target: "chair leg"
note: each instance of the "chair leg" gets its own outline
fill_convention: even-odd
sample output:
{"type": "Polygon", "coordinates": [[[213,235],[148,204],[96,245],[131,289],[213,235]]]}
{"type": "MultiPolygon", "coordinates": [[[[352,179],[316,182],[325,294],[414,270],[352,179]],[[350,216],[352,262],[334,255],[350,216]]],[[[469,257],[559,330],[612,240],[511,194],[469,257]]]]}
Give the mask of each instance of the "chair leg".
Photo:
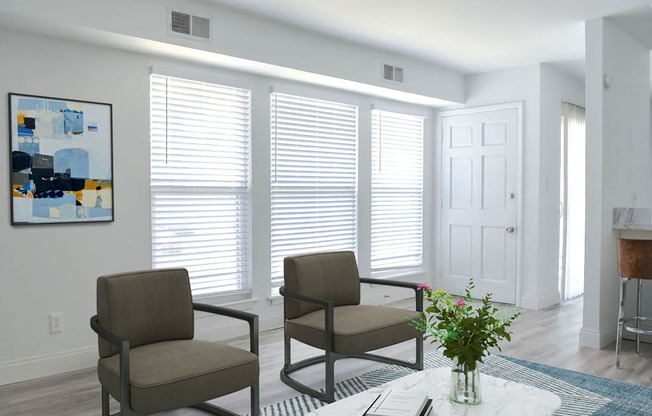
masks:
{"type": "Polygon", "coordinates": [[[101,408],[102,416],[141,416],[130,408],[128,404],[124,404],[121,402],[119,402],[120,406],[120,412],[111,415],[110,410],[110,396],[106,389],[101,385],[101,408]]]}
{"type": "Polygon", "coordinates": [[[257,384],[251,386],[250,389],[251,411],[250,416],[259,416],[260,412],[259,385],[259,383],[255,383],[257,384]]]}
{"type": "Polygon", "coordinates": [[[335,361],[333,358],[333,353],[330,351],[325,351],[325,391],[323,400],[330,403],[334,401],[335,381],[334,371],[335,361]]]}
{"type": "Polygon", "coordinates": [[[112,416],[141,416],[140,414],[133,411],[128,403],[126,403],[120,402],[120,412],[117,414],[112,416]]]}
{"type": "Polygon", "coordinates": [[[302,393],[307,394],[321,401],[330,403],[334,401],[334,364],[337,359],[342,358],[334,352],[329,352],[323,355],[302,360],[295,363],[291,363],[291,338],[286,336],[284,339],[284,350],[285,362],[283,367],[280,372],[280,378],[282,382],[294,389],[302,393]],[[320,363],[325,363],[326,378],[324,391],[322,392],[312,388],[302,383],[290,376],[290,373],[320,363]]]}
{"type": "Polygon", "coordinates": [[[423,370],[424,364],[424,341],[422,336],[416,338],[415,366],[415,368],[420,371],[423,370]]]}
{"type": "Polygon", "coordinates": [[[288,335],[284,335],[284,367],[286,368],[290,368],[291,366],[291,339],[288,335]]]}
{"type": "Polygon", "coordinates": [[[101,390],[101,402],[102,416],[110,416],[110,406],[109,395],[108,393],[102,385],[101,390]]]}
{"type": "Polygon", "coordinates": [[[620,355],[622,344],[622,340],[624,324],[624,316],[625,310],[624,306],[626,291],[626,286],[628,282],[629,278],[622,278],[620,287],[618,321],[617,331],[616,348],[616,367],[619,368],[620,366],[620,355]]]}
{"type": "MultiPolygon", "coordinates": [[[[637,303],[636,318],[641,317],[642,290],[643,279],[638,279],[637,298],[637,303]]],[[[636,351],[635,355],[639,357],[640,351],[640,336],[641,334],[637,332],[636,335],[636,351]]],[[[640,328],[641,319],[637,319],[637,328],[641,329],[640,328]]]]}
{"type": "Polygon", "coordinates": [[[353,358],[371,360],[391,364],[398,365],[417,370],[422,370],[424,365],[423,352],[423,337],[416,338],[416,355],[414,363],[368,353],[364,353],[345,355],[341,355],[327,350],[323,356],[313,357],[294,363],[291,362],[290,343],[291,338],[286,336],[284,343],[285,364],[280,373],[281,380],[286,384],[299,392],[307,394],[319,400],[330,403],[334,401],[335,384],[334,367],[337,360],[341,358],[353,358]],[[289,376],[290,373],[323,362],[325,366],[325,385],[323,393],[305,385],[289,376]]]}

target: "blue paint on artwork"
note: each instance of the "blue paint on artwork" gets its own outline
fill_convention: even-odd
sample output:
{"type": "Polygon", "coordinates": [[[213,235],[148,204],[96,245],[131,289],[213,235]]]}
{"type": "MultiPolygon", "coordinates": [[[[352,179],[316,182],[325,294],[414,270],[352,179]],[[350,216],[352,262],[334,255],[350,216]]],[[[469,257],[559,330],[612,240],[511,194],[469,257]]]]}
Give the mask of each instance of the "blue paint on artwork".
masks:
{"type": "Polygon", "coordinates": [[[89,165],[90,165],[88,152],[84,150],[76,148],[71,148],[69,149],[62,149],[55,152],[54,157],[54,172],[59,173],[64,173],[70,177],[88,179],[89,177],[89,165]]]}
{"type": "Polygon", "coordinates": [[[72,194],[68,194],[58,198],[48,198],[34,199],[32,205],[33,217],[39,217],[46,218],[50,217],[50,208],[54,207],[59,208],[65,205],[76,205],[76,197],[72,194]]]}
{"type": "Polygon", "coordinates": [[[27,142],[22,142],[24,143],[19,143],[18,148],[19,151],[27,153],[31,155],[37,154],[40,153],[40,147],[39,143],[27,142]]]}
{"type": "Polygon", "coordinates": [[[18,125],[17,128],[17,132],[19,137],[32,137],[34,136],[34,132],[33,129],[18,125]]]}
{"type": "Polygon", "coordinates": [[[18,101],[18,110],[48,110],[45,106],[46,102],[42,99],[34,98],[20,98],[18,101]]]}
{"type": "Polygon", "coordinates": [[[90,218],[109,217],[111,217],[112,213],[112,210],[93,207],[88,209],[88,214],[90,218]]]}
{"type": "Polygon", "coordinates": [[[61,101],[49,100],[48,104],[49,106],[49,110],[56,112],[61,112],[67,109],[68,107],[66,102],[65,101],[61,101]]]}
{"type": "Polygon", "coordinates": [[[64,117],[64,132],[67,133],[72,132],[72,134],[79,134],[83,133],[83,112],[66,109],[63,111],[64,117]]]}

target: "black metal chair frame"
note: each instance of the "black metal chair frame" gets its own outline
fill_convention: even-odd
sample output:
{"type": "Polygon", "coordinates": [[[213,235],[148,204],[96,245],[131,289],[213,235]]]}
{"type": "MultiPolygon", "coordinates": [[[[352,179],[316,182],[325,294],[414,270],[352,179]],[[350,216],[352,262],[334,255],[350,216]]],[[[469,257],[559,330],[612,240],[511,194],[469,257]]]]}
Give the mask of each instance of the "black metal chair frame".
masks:
{"type": "MultiPolygon", "coordinates": [[[[325,310],[325,322],[326,342],[325,354],[300,361],[293,364],[291,360],[291,337],[284,334],[284,365],[280,373],[281,380],[286,384],[299,392],[307,394],[319,400],[329,403],[334,401],[335,384],[334,367],[336,361],[343,358],[352,358],[372,360],[389,364],[394,364],[417,370],[423,370],[423,336],[416,337],[416,351],[414,363],[369,353],[363,353],[346,355],[334,353],[334,305],[333,301],[317,299],[286,291],[284,285],[280,290],[280,294],[284,297],[298,301],[317,305],[325,310]],[[322,362],[325,363],[325,387],[323,392],[313,389],[289,376],[293,372],[322,362]]],[[[360,283],[390,286],[413,289],[415,291],[416,311],[423,312],[423,290],[415,283],[381,279],[367,278],[360,278],[360,283]]]]}
{"type": "MultiPolygon", "coordinates": [[[[101,403],[102,409],[102,416],[142,416],[131,408],[129,350],[129,341],[121,338],[106,329],[99,324],[97,314],[90,319],[90,326],[98,335],[118,348],[120,363],[120,412],[110,415],[109,394],[102,385],[101,391],[102,397],[101,403]]],[[[193,310],[221,315],[247,321],[249,325],[250,341],[250,351],[259,356],[259,332],[258,315],[208,304],[193,303],[193,310]]],[[[190,406],[218,416],[240,416],[228,410],[206,402],[190,406]]],[[[259,396],[259,383],[250,386],[251,416],[258,416],[260,411],[259,396]]]]}

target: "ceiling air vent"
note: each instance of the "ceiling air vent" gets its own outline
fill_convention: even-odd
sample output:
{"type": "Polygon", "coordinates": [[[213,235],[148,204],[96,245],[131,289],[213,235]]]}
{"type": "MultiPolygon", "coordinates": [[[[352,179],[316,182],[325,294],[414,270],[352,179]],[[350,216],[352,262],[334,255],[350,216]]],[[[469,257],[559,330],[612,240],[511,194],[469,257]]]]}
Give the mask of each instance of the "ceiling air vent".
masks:
{"type": "Polygon", "coordinates": [[[171,10],[169,16],[169,33],[176,35],[180,35],[184,37],[189,37],[194,39],[207,40],[211,39],[210,23],[212,22],[208,18],[197,16],[187,13],[171,10]]]}
{"type": "Polygon", "coordinates": [[[386,64],[383,64],[383,71],[382,75],[384,80],[399,83],[403,83],[403,74],[404,72],[403,68],[398,67],[386,64]]]}

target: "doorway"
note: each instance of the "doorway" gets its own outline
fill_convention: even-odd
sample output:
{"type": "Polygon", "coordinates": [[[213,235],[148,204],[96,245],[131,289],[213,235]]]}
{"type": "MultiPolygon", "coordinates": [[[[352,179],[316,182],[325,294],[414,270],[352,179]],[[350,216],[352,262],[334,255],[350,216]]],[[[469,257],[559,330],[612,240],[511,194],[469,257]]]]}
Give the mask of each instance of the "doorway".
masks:
{"type": "Polygon", "coordinates": [[[586,143],[585,108],[568,102],[562,102],[561,136],[560,191],[560,214],[559,289],[562,301],[568,300],[582,296],[584,288],[585,215],[585,171],[586,143]]]}
{"type": "Polygon", "coordinates": [[[518,201],[520,197],[518,188],[519,166],[519,144],[521,133],[520,119],[521,105],[517,103],[444,112],[440,113],[442,132],[441,155],[442,159],[441,242],[441,255],[442,272],[437,285],[449,293],[459,294],[473,276],[476,287],[475,296],[480,297],[492,292],[494,302],[516,304],[517,259],[519,230],[517,226],[518,201]]]}

